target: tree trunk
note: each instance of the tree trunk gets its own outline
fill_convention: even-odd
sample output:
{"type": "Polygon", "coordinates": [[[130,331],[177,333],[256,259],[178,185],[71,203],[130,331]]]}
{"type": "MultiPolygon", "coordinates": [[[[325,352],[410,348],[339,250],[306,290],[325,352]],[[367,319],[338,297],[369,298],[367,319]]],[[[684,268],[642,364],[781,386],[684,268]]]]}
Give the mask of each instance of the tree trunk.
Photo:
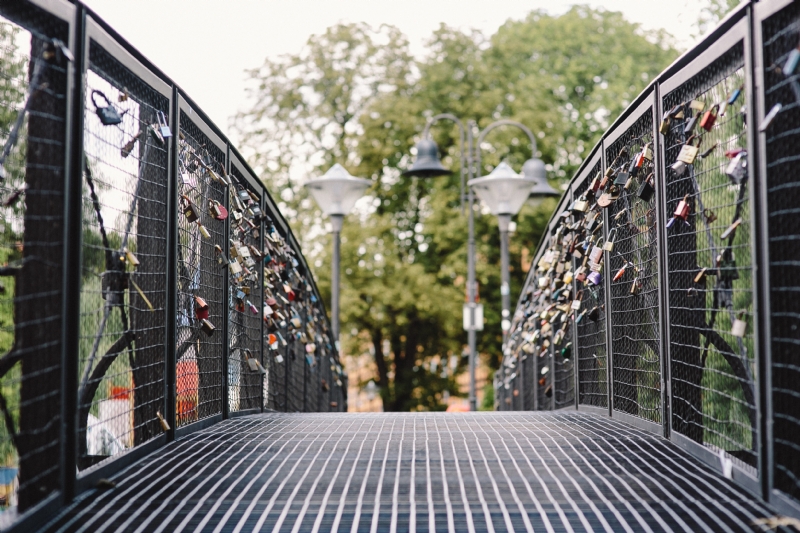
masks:
{"type": "MultiPolygon", "coordinates": [[[[131,322],[132,328],[136,336],[135,363],[133,370],[134,396],[134,445],[142,444],[162,433],[162,428],[155,412],[164,413],[164,359],[165,353],[166,255],[165,245],[166,227],[166,185],[167,151],[148,137],[143,137],[144,142],[140,142],[140,176],[139,197],[136,204],[136,224],[129,240],[129,249],[135,244],[136,254],[140,264],[131,276],[153,306],[152,311],[132,284],[129,291],[131,322]]],[[[156,123],[156,118],[152,109],[143,104],[139,106],[143,123],[156,123]]]]}
{"type": "MultiPolygon", "coordinates": [[[[58,488],[59,474],[59,455],[61,368],[61,326],[63,231],[64,153],[65,131],[63,119],[66,114],[64,94],[66,85],[66,72],[46,66],[39,83],[48,83],[49,90],[41,91],[32,98],[28,120],[27,140],[26,186],[23,242],[22,246],[23,266],[17,278],[14,310],[15,342],[13,350],[22,354],[18,448],[20,469],[19,510],[24,511],[58,488]]],[[[44,42],[32,36],[30,78],[38,61],[43,61],[44,42]]]]}

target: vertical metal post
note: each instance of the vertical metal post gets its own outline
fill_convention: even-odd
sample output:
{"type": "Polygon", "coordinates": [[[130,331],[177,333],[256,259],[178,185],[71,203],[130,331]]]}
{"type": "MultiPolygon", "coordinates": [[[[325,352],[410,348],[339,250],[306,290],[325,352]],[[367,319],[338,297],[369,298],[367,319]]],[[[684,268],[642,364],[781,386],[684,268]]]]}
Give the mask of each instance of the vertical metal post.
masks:
{"type": "Polygon", "coordinates": [[[339,337],[340,331],[339,318],[340,262],[340,234],[343,224],[343,215],[330,215],[333,250],[332,263],[332,276],[331,281],[332,285],[331,292],[331,320],[335,346],[337,351],[339,350],[339,337]]]}
{"type": "Polygon", "coordinates": [[[666,167],[662,150],[661,136],[658,130],[662,117],[660,85],[655,83],[653,106],[653,124],[652,128],[655,178],[655,191],[656,224],[659,242],[657,247],[658,253],[657,263],[659,271],[659,290],[658,297],[660,321],[659,325],[661,333],[661,407],[663,434],[664,438],[669,438],[671,431],[671,401],[672,397],[670,371],[671,371],[670,346],[669,298],[669,277],[667,255],[666,210],[667,206],[666,177],[662,172],[666,167]]]}
{"type": "Polygon", "coordinates": [[[177,193],[179,138],[180,134],[179,115],[179,95],[177,87],[173,85],[170,119],[171,127],[173,134],[169,143],[167,189],[167,214],[166,257],[166,287],[165,310],[166,319],[165,330],[165,372],[164,386],[165,410],[164,415],[171,429],[167,433],[167,442],[175,440],[176,420],[176,353],[177,331],[176,321],[177,311],[178,224],[177,193]]]}
{"type": "Polygon", "coordinates": [[[84,80],[86,60],[86,11],[84,5],[76,4],[76,17],[73,35],[72,50],[75,58],[68,80],[68,92],[66,144],[66,165],[64,207],[64,256],[62,318],[62,331],[61,434],[61,448],[60,452],[62,503],[68,504],[75,496],[76,472],[78,393],[81,266],[82,230],[82,184],[84,164],[83,143],[84,115],[84,80]]]}
{"type": "Polygon", "coordinates": [[[769,502],[774,485],[774,462],[772,356],[770,309],[769,209],[765,134],[759,133],[760,119],[766,112],[764,98],[763,58],[762,54],[763,38],[752,4],[748,8],[749,27],[745,39],[745,56],[747,107],[752,110],[750,125],[747,129],[748,161],[748,179],[751,186],[752,204],[751,213],[753,252],[752,262],[756,281],[754,288],[754,333],[757,362],[757,381],[759,448],[758,468],[763,498],[769,502]]]}
{"type": "MultiPolygon", "coordinates": [[[[222,351],[222,416],[224,420],[230,417],[229,392],[229,370],[228,363],[230,342],[229,341],[230,303],[230,285],[229,280],[230,274],[226,272],[222,289],[223,317],[224,317],[221,334],[223,338],[222,351]]],[[[226,150],[225,171],[230,180],[231,172],[231,152],[230,145],[226,145],[226,150]]],[[[223,196],[224,205],[230,212],[230,187],[233,185],[228,185],[223,196]]],[[[227,217],[224,222],[224,234],[227,240],[230,234],[230,217],[227,217]]],[[[226,251],[226,257],[230,260],[226,251]]]]}
{"type": "MultiPolygon", "coordinates": [[[[261,301],[258,305],[259,309],[260,327],[260,351],[259,358],[264,368],[269,369],[269,356],[265,354],[265,344],[264,340],[265,328],[265,323],[263,313],[263,306],[266,299],[264,288],[265,277],[264,268],[265,263],[263,259],[259,266],[259,272],[261,295],[261,301]]],[[[269,380],[268,376],[261,376],[261,412],[265,411],[265,405],[268,401],[269,395],[269,380]]],[[[264,254],[264,244],[266,225],[263,217],[259,224],[259,237],[257,247],[260,253],[264,254]]],[[[262,213],[267,214],[266,191],[262,191],[260,202],[262,213]]]]}
{"type": "MultiPolygon", "coordinates": [[[[469,401],[470,411],[477,411],[475,383],[476,354],[476,326],[475,307],[476,291],[475,260],[474,195],[473,189],[469,186],[468,191],[468,278],[467,282],[469,315],[470,315],[468,335],[469,357],[469,401]]],[[[467,128],[468,138],[468,157],[469,179],[473,178],[473,135],[472,130],[475,123],[470,121],[467,128]]]]}
{"type": "MultiPolygon", "coordinates": [[[[608,396],[607,400],[609,417],[613,415],[614,384],[613,375],[612,336],[611,305],[611,271],[605,267],[603,277],[605,316],[606,349],[607,387],[607,392],[608,396]]],[[[604,141],[601,146],[601,170],[605,174],[607,163],[605,151],[606,147],[604,141]]],[[[605,240],[609,223],[609,217],[608,210],[603,210],[603,239],[605,240]]],[[[610,253],[603,252],[606,267],[610,264],[610,253]]]]}

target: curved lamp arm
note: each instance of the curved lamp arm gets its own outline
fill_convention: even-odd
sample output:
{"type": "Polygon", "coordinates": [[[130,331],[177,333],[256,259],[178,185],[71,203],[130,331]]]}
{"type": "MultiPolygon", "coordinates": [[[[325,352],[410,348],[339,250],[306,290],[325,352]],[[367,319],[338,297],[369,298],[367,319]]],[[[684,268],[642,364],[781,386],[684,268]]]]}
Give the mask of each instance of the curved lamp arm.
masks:
{"type": "Polygon", "coordinates": [[[441,120],[449,120],[457,124],[460,132],[460,200],[462,215],[464,214],[464,200],[465,178],[465,154],[464,149],[466,129],[464,125],[460,119],[451,113],[443,113],[431,117],[427,122],[423,131],[423,138],[430,138],[430,128],[437,122],[441,120]]]}
{"type": "Polygon", "coordinates": [[[532,153],[532,157],[536,157],[537,150],[537,146],[535,138],[532,132],[528,127],[521,123],[513,120],[504,119],[495,122],[486,127],[480,134],[477,141],[476,148],[477,156],[478,178],[482,172],[481,161],[481,145],[484,139],[489,132],[498,127],[507,125],[516,127],[526,133],[530,141],[532,153]]]}

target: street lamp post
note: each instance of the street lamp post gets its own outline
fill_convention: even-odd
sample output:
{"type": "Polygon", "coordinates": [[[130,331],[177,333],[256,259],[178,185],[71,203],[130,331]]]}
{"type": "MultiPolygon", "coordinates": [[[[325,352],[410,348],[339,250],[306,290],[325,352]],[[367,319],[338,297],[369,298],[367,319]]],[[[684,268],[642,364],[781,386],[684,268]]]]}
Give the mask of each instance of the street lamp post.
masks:
{"type": "Polygon", "coordinates": [[[331,318],[334,340],[338,351],[340,329],[339,324],[339,290],[340,268],[340,233],[342,228],[344,216],[351,210],[356,202],[371,184],[370,180],[352,177],[342,166],[337,163],[328,170],[323,177],[308,181],[304,185],[310,192],[321,209],[330,218],[333,244],[333,252],[331,290],[331,318]]]}
{"type": "MultiPolygon", "coordinates": [[[[474,143],[473,132],[478,129],[476,121],[468,121],[466,126],[454,115],[447,113],[437,115],[429,119],[424,129],[422,139],[417,145],[417,157],[413,164],[403,175],[416,176],[426,178],[446,175],[452,172],[443,167],[439,159],[438,147],[434,141],[429,138],[431,125],[440,120],[450,120],[458,125],[460,132],[461,182],[461,191],[462,213],[463,208],[465,177],[465,167],[467,171],[467,177],[471,182],[476,171],[475,165],[477,161],[477,171],[480,171],[480,144],[487,133],[496,127],[504,125],[514,125],[524,130],[531,140],[533,156],[526,164],[537,183],[529,182],[529,186],[537,187],[548,186],[544,172],[544,163],[537,159],[535,139],[529,129],[517,122],[506,120],[501,120],[487,126],[479,135],[477,144],[474,143]]],[[[468,187],[467,194],[468,226],[468,271],[467,288],[469,364],[469,403],[471,411],[476,411],[475,370],[477,357],[476,342],[476,305],[474,205],[473,187],[468,187]]],[[[505,252],[504,272],[508,272],[508,254],[506,245],[505,252]]],[[[503,294],[507,316],[509,294],[503,294]]],[[[506,279],[503,292],[508,293],[508,284],[506,279]]],[[[528,195],[522,194],[523,200],[528,195]]]]}
{"type": "Polygon", "coordinates": [[[510,310],[509,262],[508,239],[509,227],[512,216],[516,215],[529,197],[533,198],[536,205],[549,196],[559,196],[558,192],[549,185],[546,178],[546,170],[544,162],[536,157],[537,147],[535,138],[530,129],[518,122],[510,120],[499,120],[486,127],[480,134],[477,144],[478,148],[477,152],[478,168],[481,169],[481,153],[480,148],[486,135],[494,128],[502,126],[514,126],[523,131],[529,138],[532,155],[524,164],[521,176],[517,174],[506,164],[502,162],[487,176],[470,180],[468,186],[475,189],[481,199],[498,218],[501,241],[501,298],[502,302],[501,323],[503,335],[503,349],[506,349],[507,338],[511,323],[510,310]]]}

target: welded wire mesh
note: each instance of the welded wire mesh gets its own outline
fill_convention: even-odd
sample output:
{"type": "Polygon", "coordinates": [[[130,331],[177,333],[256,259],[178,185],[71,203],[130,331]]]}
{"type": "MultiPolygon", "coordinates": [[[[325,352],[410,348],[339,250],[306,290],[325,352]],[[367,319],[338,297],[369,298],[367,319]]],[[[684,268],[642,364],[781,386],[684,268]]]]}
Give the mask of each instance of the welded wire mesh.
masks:
{"type": "Polygon", "coordinates": [[[82,275],[80,328],[79,409],[79,468],[85,468],[163,433],[164,390],[166,249],[167,143],[159,124],[159,113],[169,114],[169,100],[153,89],[92,41],[90,48],[90,69],[85,78],[85,99],[82,275]]]}
{"type": "Polygon", "coordinates": [[[227,228],[228,202],[225,175],[226,154],[224,149],[214,144],[186,114],[180,111],[180,123],[178,196],[179,200],[177,277],[178,283],[177,310],[176,377],[176,424],[180,426],[221,413],[223,392],[223,351],[225,342],[222,326],[226,318],[225,287],[229,270],[227,228]]]}
{"type": "MultiPolygon", "coordinates": [[[[608,407],[608,375],[606,347],[606,324],[605,289],[604,284],[591,284],[575,280],[577,290],[575,299],[580,301],[580,307],[574,311],[577,336],[577,351],[579,388],[578,399],[580,404],[602,407],[608,407]]],[[[584,249],[581,243],[586,241],[586,231],[583,222],[587,216],[581,212],[573,210],[572,223],[575,228],[573,237],[575,244],[572,252],[573,270],[577,272],[579,267],[588,268],[588,258],[585,264],[589,248],[584,249]]],[[[588,188],[590,181],[602,171],[602,161],[599,160],[595,166],[587,171],[588,178],[574,192],[574,199],[583,198],[588,188]]]]}
{"type": "Polygon", "coordinates": [[[797,355],[800,348],[800,285],[797,274],[800,263],[800,201],[800,175],[797,170],[800,151],[800,80],[797,68],[791,68],[791,62],[800,41],[800,6],[793,3],[762,22],[764,79],[764,109],[766,114],[780,106],[780,111],[765,131],[765,152],[767,193],[769,244],[770,307],[771,339],[772,376],[774,475],[775,486],[796,500],[800,500],[800,445],[797,437],[800,433],[800,368],[797,355]]]}
{"type": "Polygon", "coordinates": [[[617,189],[618,199],[611,204],[608,214],[610,220],[605,236],[614,249],[609,253],[608,276],[611,280],[610,314],[613,391],[613,409],[654,422],[661,422],[661,370],[658,241],[658,228],[656,224],[656,194],[643,198],[637,193],[644,182],[646,187],[653,175],[653,111],[649,108],[605,150],[607,165],[606,174],[617,189]]]}
{"type": "Polygon", "coordinates": [[[289,380],[291,373],[291,360],[289,344],[290,338],[288,329],[290,314],[288,310],[290,304],[283,286],[281,275],[288,259],[285,242],[275,226],[270,221],[265,228],[264,289],[265,345],[269,346],[268,355],[268,394],[267,403],[271,408],[289,412],[289,380]]]}
{"type": "Polygon", "coordinates": [[[67,27],[39,10],[31,9],[26,12],[9,10],[16,23],[0,17],[0,198],[0,410],[3,421],[0,429],[0,528],[10,525],[18,510],[24,511],[48,496],[59,487],[59,461],[61,390],[62,278],[64,181],[67,72],[70,52],[53,39],[67,41],[67,27]]]}
{"type": "Polygon", "coordinates": [[[231,259],[239,265],[237,272],[230,272],[229,350],[228,363],[229,407],[230,411],[261,408],[261,397],[266,371],[260,358],[262,337],[261,324],[261,311],[257,305],[262,299],[262,273],[260,197],[253,192],[237,169],[232,167],[232,184],[229,188],[230,221],[229,242],[231,259]]]}
{"type": "Polygon", "coordinates": [[[753,334],[753,275],[751,261],[750,185],[746,173],[746,131],[743,47],[740,43],[675,90],[664,96],[663,107],[675,115],[664,138],[667,215],[673,219],[667,228],[672,367],[673,430],[714,449],[724,450],[743,464],[756,467],[757,423],[755,404],[755,346],[753,334]],[[692,143],[701,143],[693,165],[673,167],[692,134],[692,143]],[[687,205],[688,212],[675,214],[682,205],[687,205]],[[691,121],[697,122],[691,132],[691,121]]]}
{"type": "Polygon", "coordinates": [[[497,385],[498,407],[504,410],[548,410],[569,405],[574,402],[574,370],[572,362],[572,343],[570,307],[572,290],[571,279],[571,262],[568,258],[565,244],[568,239],[563,227],[545,237],[535,268],[527,283],[526,296],[521,302],[513,318],[501,368],[498,372],[497,385]]]}

